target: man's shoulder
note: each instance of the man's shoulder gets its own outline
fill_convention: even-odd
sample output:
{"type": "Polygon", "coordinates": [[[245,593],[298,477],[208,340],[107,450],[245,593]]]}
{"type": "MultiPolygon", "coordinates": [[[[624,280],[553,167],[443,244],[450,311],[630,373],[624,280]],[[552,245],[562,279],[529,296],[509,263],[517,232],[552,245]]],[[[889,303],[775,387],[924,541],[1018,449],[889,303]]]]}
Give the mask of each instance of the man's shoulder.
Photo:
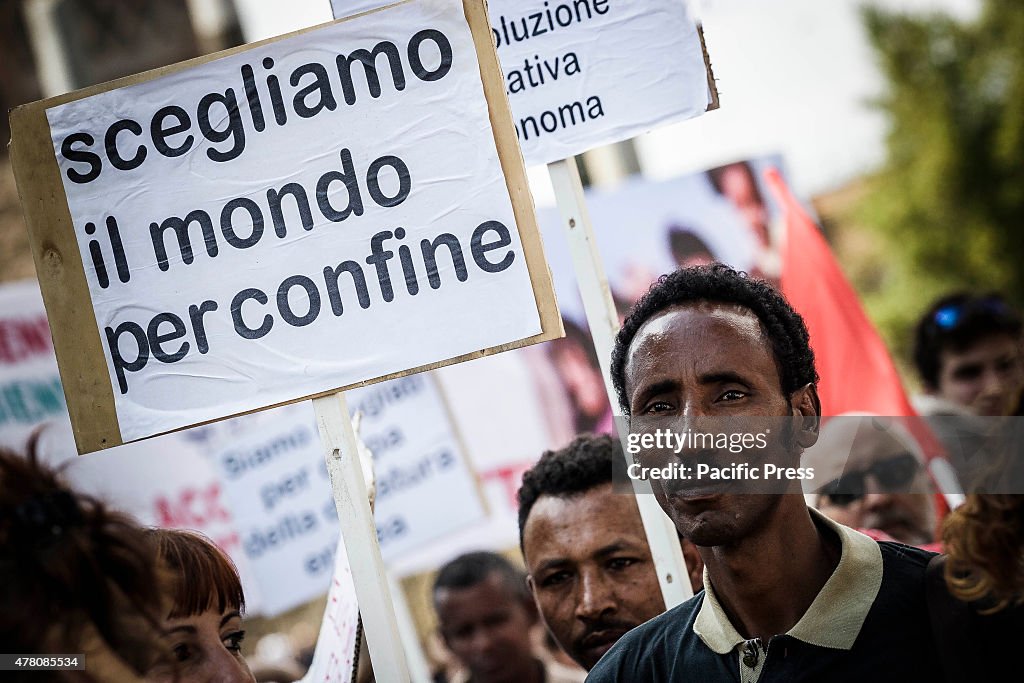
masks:
{"type": "Polygon", "coordinates": [[[901,561],[907,561],[913,563],[922,563],[926,565],[932,558],[937,556],[938,553],[918,547],[909,545],[893,540],[882,540],[877,541],[884,556],[888,555],[895,558],[901,558],[901,561]]]}
{"type": "Polygon", "coordinates": [[[640,642],[648,642],[653,638],[676,637],[692,633],[692,626],[703,601],[704,593],[702,589],[698,594],[629,631],[617,642],[616,646],[627,638],[640,642]]]}
{"type": "Polygon", "coordinates": [[[923,581],[929,562],[934,558],[940,556],[936,553],[893,541],[877,541],[882,555],[884,572],[882,581],[891,580],[923,581]]]}
{"type": "Polygon", "coordinates": [[[620,674],[629,671],[636,680],[655,680],[646,675],[662,671],[669,657],[675,658],[685,647],[689,639],[700,639],[693,631],[693,624],[703,602],[704,592],[702,591],[690,599],[638,626],[624,634],[591,671],[587,682],[623,680],[620,674]]]}
{"type": "Polygon", "coordinates": [[[932,639],[927,600],[928,565],[938,554],[896,542],[880,541],[879,546],[882,554],[883,568],[882,582],[857,642],[858,646],[872,649],[884,642],[893,647],[898,641],[918,652],[934,652],[934,643],[932,639]]]}

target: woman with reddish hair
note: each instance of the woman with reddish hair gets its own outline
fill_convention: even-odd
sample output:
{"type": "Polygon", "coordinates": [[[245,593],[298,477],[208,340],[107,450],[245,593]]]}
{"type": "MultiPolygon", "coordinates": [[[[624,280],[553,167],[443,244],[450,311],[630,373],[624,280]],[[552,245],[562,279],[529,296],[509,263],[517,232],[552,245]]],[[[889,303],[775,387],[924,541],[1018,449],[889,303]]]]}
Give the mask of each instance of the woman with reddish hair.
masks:
{"type": "Polygon", "coordinates": [[[202,683],[215,681],[226,683],[254,683],[255,679],[241,653],[241,647],[245,632],[242,627],[242,615],[244,611],[244,595],[237,571],[230,559],[206,537],[194,532],[178,530],[154,529],[149,532],[155,543],[160,565],[167,575],[164,583],[167,593],[165,597],[166,616],[162,625],[165,639],[173,661],[173,666],[158,666],[146,679],[153,682],[202,683]]]}
{"type": "Polygon", "coordinates": [[[986,612],[993,613],[1024,604],[1024,495],[1016,494],[969,494],[965,503],[947,516],[943,530],[943,539],[948,557],[945,570],[946,579],[951,593],[961,600],[968,602],[985,601],[987,606],[986,612]]]}
{"type": "Polygon", "coordinates": [[[944,519],[942,534],[946,555],[935,562],[943,571],[928,572],[935,575],[929,583],[929,603],[933,627],[945,669],[946,681],[998,680],[1004,676],[1006,656],[1017,648],[1024,631],[1024,495],[1005,493],[970,493],[963,504],[944,519]]]}

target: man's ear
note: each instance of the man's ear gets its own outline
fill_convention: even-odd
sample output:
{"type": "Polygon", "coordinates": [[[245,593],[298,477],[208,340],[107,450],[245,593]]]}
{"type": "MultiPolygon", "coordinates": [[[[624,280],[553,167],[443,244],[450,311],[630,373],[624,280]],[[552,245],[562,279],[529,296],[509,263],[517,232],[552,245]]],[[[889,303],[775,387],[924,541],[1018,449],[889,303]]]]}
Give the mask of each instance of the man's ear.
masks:
{"type": "Polygon", "coordinates": [[[803,450],[812,446],[817,442],[820,424],[821,406],[815,385],[810,383],[793,392],[790,399],[793,418],[799,418],[799,424],[794,431],[796,442],[803,450]]]}

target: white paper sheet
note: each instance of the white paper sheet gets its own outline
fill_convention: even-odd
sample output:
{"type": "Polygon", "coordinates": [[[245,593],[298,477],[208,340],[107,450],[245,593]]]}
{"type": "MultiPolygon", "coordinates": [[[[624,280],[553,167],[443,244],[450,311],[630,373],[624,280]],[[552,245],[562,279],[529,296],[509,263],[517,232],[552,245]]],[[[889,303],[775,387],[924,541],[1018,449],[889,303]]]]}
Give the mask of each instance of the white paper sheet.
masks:
{"type": "Polygon", "coordinates": [[[122,439],[126,441],[267,406],[539,334],[539,316],[505,181],[498,161],[471,35],[459,0],[414,0],[399,6],[280,41],[144,83],[51,108],[47,114],[106,357],[122,439]]]}

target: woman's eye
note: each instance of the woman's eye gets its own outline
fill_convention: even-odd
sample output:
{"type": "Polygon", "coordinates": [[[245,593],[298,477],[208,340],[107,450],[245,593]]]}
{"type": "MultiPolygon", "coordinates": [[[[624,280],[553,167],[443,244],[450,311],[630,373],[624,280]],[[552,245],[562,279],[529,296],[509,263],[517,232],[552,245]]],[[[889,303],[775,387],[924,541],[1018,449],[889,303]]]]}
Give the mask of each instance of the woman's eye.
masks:
{"type": "Polygon", "coordinates": [[[236,653],[241,651],[241,645],[245,636],[245,631],[237,631],[226,636],[223,641],[228,650],[236,653]]]}
{"type": "Polygon", "coordinates": [[[192,656],[192,649],[190,645],[186,643],[175,645],[172,651],[175,659],[178,662],[184,662],[189,660],[192,656]]]}

